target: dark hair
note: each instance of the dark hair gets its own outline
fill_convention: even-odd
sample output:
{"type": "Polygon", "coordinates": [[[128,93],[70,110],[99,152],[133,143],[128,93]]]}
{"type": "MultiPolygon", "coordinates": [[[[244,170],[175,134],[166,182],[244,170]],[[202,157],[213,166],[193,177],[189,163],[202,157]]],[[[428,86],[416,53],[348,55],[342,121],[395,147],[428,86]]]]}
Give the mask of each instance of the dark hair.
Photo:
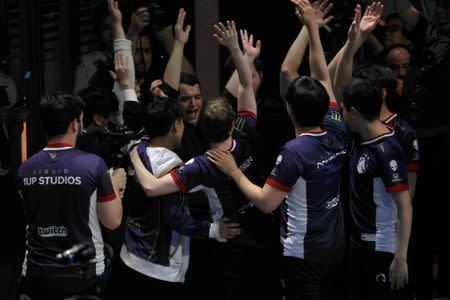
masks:
{"type": "Polygon", "coordinates": [[[394,98],[396,94],[397,83],[397,79],[395,75],[390,68],[377,64],[363,64],[356,69],[353,73],[353,76],[356,77],[369,80],[372,83],[376,85],[381,89],[385,88],[387,90],[387,94],[385,100],[389,110],[396,110],[395,103],[393,103],[394,98]]]}
{"type": "Polygon", "coordinates": [[[348,111],[352,106],[362,115],[365,120],[371,121],[379,119],[380,112],[382,104],[382,94],[381,90],[377,85],[372,83],[370,80],[356,77],[352,77],[349,81],[347,81],[343,88],[343,104],[348,111]]]}
{"type": "Polygon", "coordinates": [[[155,97],[153,101],[149,102],[144,109],[144,126],[146,131],[150,138],[165,136],[168,134],[172,126],[176,120],[182,120],[183,116],[183,111],[176,100],[171,98],[161,97],[155,97]]]}
{"type": "Polygon", "coordinates": [[[84,113],[83,122],[85,126],[89,126],[92,123],[94,114],[98,114],[104,117],[104,118],[108,118],[110,113],[117,113],[119,108],[119,102],[116,96],[111,89],[101,88],[88,87],[77,94],[84,102],[86,106],[84,113]]]}
{"type": "Polygon", "coordinates": [[[59,93],[57,93],[45,97],[44,96],[40,104],[40,110],[43,127],[47,134],[49,139],[66,133],[71,122],[76,119],[80,122],[80,117],[85,105],[81,98],[75,95],[59,93]]]}
{"type": "Polygon", "coordinates": [[[197,77],[191,74],[185,72],[181,72],[180,75],[180,83],[187,84],[185,85],[193,86],[197,84],[201,87],[200,83],[197,77]]]}
{"type": "Polygon", "coordinates": [[[217,97],[208,101],[201,111],[198,122],[198,126],[201,132],[205,138],[209,143],[219,143],[225,141],[229,136],[232,124],[236,117],[236,114],[232,107],[227,100],[221,97],[217,97]]]}
{"type": "Polygon", "coordinates": [[[377,62],[382,65],[383,65],[387,64],[385,62],[387,56],[391,51],[392,50],[396,48],[402,48],[408,51],[408,53],[411,53],[411,48],[403,44],[398,43],[394,44],[384,47],[382,51],[378,54],[377,58],[377,62]]]}
{"type": "Polygon", "coordinates": [[[325,87],[317,80],[308,76],[299,76],[289,86],[286,96],[287,101],[291,107],[296,123],[301,126],[320,126],[326,113],[328,110],[330,99],[325,87]]]}

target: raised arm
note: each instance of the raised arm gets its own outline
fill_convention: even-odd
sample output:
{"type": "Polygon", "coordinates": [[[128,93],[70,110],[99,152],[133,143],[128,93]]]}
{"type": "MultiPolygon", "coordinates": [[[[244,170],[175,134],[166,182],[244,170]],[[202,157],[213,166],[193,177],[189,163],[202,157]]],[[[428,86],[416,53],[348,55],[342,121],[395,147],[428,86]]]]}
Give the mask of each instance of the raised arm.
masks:
{"type": "Polygon", "coordinates": [[[127,37],[132,43],[132,50],[133,56],[136,55],[137,41],[138,43],[139,36],[143,29],[150,24],[150,15],[148,11],[148,8],[144,7],[137,9],[132,15],[131,22],[129,28],[128,27],[127,37]]]}
{"type": "Polygon", "coordinates": [[[405,27],[408,31],[412,30],[417,24],[419,20],[419,13],[417,9],[413,6],[409,0],[394,0],[394,5],[396,10],[400,15],[401,18],[404,23],[405,27]]]}
{"type": "Polygon", "coordinates": [[[178,187],[170,174],[165,175],[161,178],[157,178],[146,169],[140,158],[136,148],[134,148],[130,154],[131,161],[134,167],[135,172],[139,182],[145,193],[149,197],[154,197],[168,194],[173,193],[179,191],[178,187]]]}
{"type": "Polygon", "coordinates": [[[278,190],[267,184],[262,188],[252,183],[237,166],[235,160],[229,151],[225,152],[221,150],[209,150],[207,153],[211,162],[221,169],[221,171],[231,176],[238,187],[247,198],[251,201],[262,211],[266,213],[270,213],[277,208],[286,196],[286,192],[278,190]]]}
{"type": "Polygon", "coordinates": [[[220,22],[216,25],[214,27],[217,33],[213,35],[220,44],[227,47],[230,52],[236,68],[239,79],[238,100],[238,111],[248,111],[257,114],[257,109],[255,96],[252,84],[252,74],[251,69],[239,46],[236,28],[234,21],[227,21],[227,27],[220,22]]]}
{"type": "Polygon", "coordinates": [[[175,40],[173,45],[173,49],[165,70],[163,77],[164,82],[177,91],[179,88],[180,76],[181,72],[183,57],[184,47],[188,39],[191,28],[188,24],[184,30],[184,22],[186,14],[183,7],[181,8],[178,15],[177,22],[175,26],[175,40]]]}
{"type": "MultiPolygon", "coordinates": [[[[159,30],[156,34],[156,36],[161,43],[164,47],[168,54],[169,55],[171,55],[173,50],[176,37],[174,38],[173,34],[172,33],[172,25],[171,25],[159,30]]],[[[195,73],[192,65],[184,55],[183,54],[182,59],[181,71],[187,73],[194,75],[195,73]]]]}
{"type": "Polygon", "coordinates": [[[397,228],[397,248],[392,262],[390,266],[390,281],[392,289],[399,289],[408,284],[408,274],[407,257],[408,245],[410,236],[412,219],[412,210],[410,193],[407,189],[403,191],[393,192],[392,196],[397,206],[397,213],[398,217],[397,228]]]}
{"type": "Polygon", "coordinates": [[[341,50],[338,59],[338,64],[334,81],[334,85],[336,89],[338,96],[340,95],[343,84],[352,77],[353,65],[353,60],[354,56],[359,49],[376,27],[378,19],[380,18],[384,7],[380,2],[376,3],[374,1],[371,5],[367,7],[363,17],[361,18],[361,8],[358,4],[355,9],[355,16],[348,32],[348,38],[346,43],[341,50]]]}
{"type": "MultiPolygon", "coordinates": [[[[249,38],[247,31],[248,30],[244,30],[240,30],[241,39],[246,57],[249,64],[251,66],[256,58],[259,56],[261,49],[261,42],[259,39],[256,43],[254,47],[253,45],[254,39],[251,33],[249,38]]],[[[239,79],[238,75],[237,70],[235,70],[224,88],[227,90],[235,97],[239,96],[238,95],[239,79]]]]}
{"type": "Polygon", "coordinates": [[[314,11],[308,0],[290,0],[297,6],[299,13],[299,17],[302,23],[308,28],[309,40],[310,41],[309,45],[310,67],[311,77],[322,83],[329,95],[331,102],[336,102],[328,69],[326,62],[324,53],[320,39],[318,25],[315,20],[314,11]]]}
{"type": "MultiPolygon", "coordinates": [[[[309,42],[309,37],[307,27],[303,26],[298,36],[291,46],[281,66],[280,79],[280,93],[283,97],[285,95],[289,86],[295,78],[299,77],[298,70],[301,64],[309,42]]],[[[325,17],[334,5],[332,3],[328,4],[328,0],[318,0],[311,5],[313,9],[316,22],[320,28],[321,27],[328,23],[334,17],[332,16],[325,17]]],[[[296,17],[300,20],[301,16],[298,7],[296,7],[295,10],[296,17]]]]}

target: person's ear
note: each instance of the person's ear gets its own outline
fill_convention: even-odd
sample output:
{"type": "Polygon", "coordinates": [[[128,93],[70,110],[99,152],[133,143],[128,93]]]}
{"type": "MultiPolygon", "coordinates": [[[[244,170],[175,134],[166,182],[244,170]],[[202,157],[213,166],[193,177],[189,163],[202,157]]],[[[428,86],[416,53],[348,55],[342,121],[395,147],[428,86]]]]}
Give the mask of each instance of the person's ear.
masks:
{"type": "Polygon", "coordinates": [[[385,100],[387,95],[387,88],[382,88],[382,94],[383,100],[385,100]]]}
{"type": "Polygon", "coordinates": [[[356,121],[359,117],[359,112],[355,109],[356,108],[352,106],[350,109],[350,112],[351,120],[356,121]]]}

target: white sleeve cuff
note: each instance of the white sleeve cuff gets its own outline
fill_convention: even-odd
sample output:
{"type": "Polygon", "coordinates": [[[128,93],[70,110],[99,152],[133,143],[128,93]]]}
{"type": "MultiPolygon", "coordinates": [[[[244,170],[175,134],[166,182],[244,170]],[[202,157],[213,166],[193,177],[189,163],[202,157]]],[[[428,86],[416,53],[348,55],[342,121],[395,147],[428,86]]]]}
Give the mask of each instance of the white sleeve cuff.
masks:
{"type": "Polygon", "coordinates": [[[134,89],[125,89],[127,90],[123,90],[124,100],[125,101],[133,101],[138,102],[138,100],[134,89]]]}
{"type": "Polygon", "coordinates": [[[131,51],[131,48],[132,44],[130,40],[126,39],[118,39],[113,41],[114,50],[115,54],[117,51],[127,51],[127,50],[131,51]]]}
{"type": "Polygon", "coordinates": [[[218,221],[213,223],[212,222],[209,231],[209,238],[216,238],[216,239],[220,238],[220,229],[218,221]]]}

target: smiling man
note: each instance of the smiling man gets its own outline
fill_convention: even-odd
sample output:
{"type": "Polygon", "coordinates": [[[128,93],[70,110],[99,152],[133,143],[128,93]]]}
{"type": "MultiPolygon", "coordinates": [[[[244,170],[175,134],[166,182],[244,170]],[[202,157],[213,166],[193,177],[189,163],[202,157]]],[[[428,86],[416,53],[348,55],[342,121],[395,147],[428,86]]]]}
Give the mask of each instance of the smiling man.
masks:
{"type": "Polygon", "coordinates": [[[188,73],[182,72],[181,74],[179,87],[180,91],[178,101],[184,111],[184,120],[194,126],[197,124],[201,108],[203,107],[203,101],[200,88],[200,83],[196,77],[188,73]]]}

